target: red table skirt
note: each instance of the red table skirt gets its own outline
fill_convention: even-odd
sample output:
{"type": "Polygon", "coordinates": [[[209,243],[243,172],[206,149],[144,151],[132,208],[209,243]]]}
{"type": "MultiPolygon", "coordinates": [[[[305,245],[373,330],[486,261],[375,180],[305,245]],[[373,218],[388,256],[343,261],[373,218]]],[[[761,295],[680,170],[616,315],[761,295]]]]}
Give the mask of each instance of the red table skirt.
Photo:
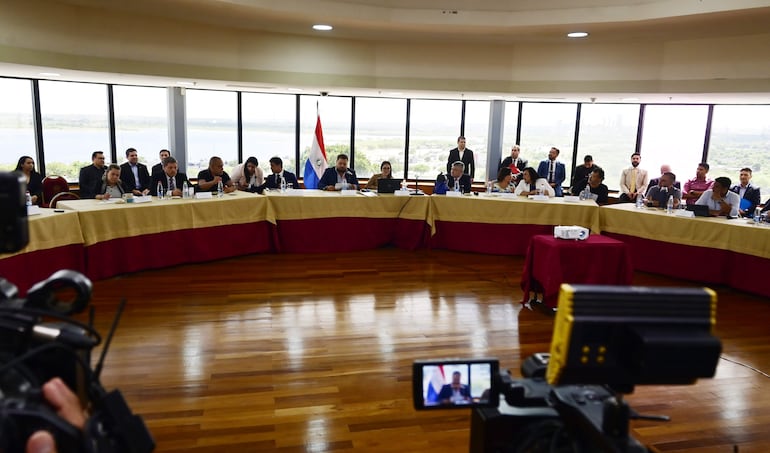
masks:
{"type": "Polygon", "coordinates": [[[430,232],[427,224],[423,220],[356,218],[345,217],[297,220],[280,220],[274,229],[276,250],[281,253],[319,253],[352,252],[373,249],[386,246],[394,246],[407,250],[413,250],[424,247],[430,232]]]}
{"type": "Polygon", "coordinates": [[[123,238],[97,243],[86,248],[85,273],[91,279],[103,279],[124,273],[189,263],[208,261],[256,253],[268,253],[274,250],[270,240],[271,236],[271,228],[268,222],[253,223],[181,230],[147,235],[131,238],[123,238]]]}
{"type": "Polygon", "coordinates": [[[626,285],[632,284],[633,270],[627,247],[623,242],[600,235],[591,235],[586,241],[578,241],[558,239],[550,235],[533,236],[527,251],[521,280],[524,302],[529,298],[530,291],[542,294],[545,305],[552,308],[557,306],[561,283],[585,284],[626,285]]]}
{"type": "Polygon", "coordinates": [[[635,270],[706,283],[727,285],[733,288],[770,297],[770,287],[764,279],[770,274],[770,260],[750,255],[724,250],[678,244],[647,239],[621,234],[605,233],[605,235],[618,239],[626,243],[630,249],[635,270]]]}
{"type": "Polygon", "coordinates": [[[436,234],[431,238],[430,245],[432,249],[444,249],[456,251],[503,255],[524,255],[533,236],[544,234],[552,234],[554,226],[550,225],[508,224],[494,224],[436,221],[436,234]]]}
{"type": "Polygon", "coordinates": [[[83,244],[73,244],[66,246],[20,254],[0,260],[0,276],[17,286],[20,296],[24,296],[29,288],[34,284],[45,279],[58,270],[67,269],[84,272],[84,249],[83,244]]]}

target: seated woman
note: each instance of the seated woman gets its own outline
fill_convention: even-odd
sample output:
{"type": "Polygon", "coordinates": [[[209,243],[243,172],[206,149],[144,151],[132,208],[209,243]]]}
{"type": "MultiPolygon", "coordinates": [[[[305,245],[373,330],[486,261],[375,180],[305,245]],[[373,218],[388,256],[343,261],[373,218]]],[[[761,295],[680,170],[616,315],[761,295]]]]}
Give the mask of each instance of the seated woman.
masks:
{"type": "Polygon", "coordinates": [[[381,179],[392,179],[392,164],[388,161],[383,161],[380,168],[382,173],[378,174],[375,174],[370,178],[365,187],[366,189],[377,190],[378,186],[378,181],[381,179]]]}
{"type": "Polygon", "coordinates": [[[14,171],[20,173],[25,177],[27,184],[27,190],[29,191],[33,205],[39,204],[42,200],[42,176],[34,170],[34,160],[28,156],[21,156],[14,171]]]}
{"type": "Polygon", "coordinates": [[[526,167],[523,172],[523,178],[516,188],[514,193],[517,195],[521,195],[525,196],[538,194],[538,191],[550,197],[555,197],[555,190],[550,186],[545,178],[539,178],[537,171],[531,167],[526,167]]]}
{"type": "Polygon", "coordinates": [[[261,186],[264,182],[264,172],[259,166],[257,158],[252,156],[248,158],[245,162],[235,167],[232,172],[231,178],[238,190],[249,190],[249,187],[256,187],[261,186]]]}
{"type": "Polygon", "coordinates": [[[120,179],[121,168],[116,164],[109,164],[107,171],[95,189],[95,199],[100,200],[108,200],[111,198],[121,198],[125,191],[122,186],[122,182],[120,179]]]}
{"type": "Polygon", "coordinates": [[[512,170],[508,167],[502,167],[499,171],[497,177],[497,181],[493,185],[491,192],[513,193],[515,189],[515,186],[512,182],[512,170]]]}

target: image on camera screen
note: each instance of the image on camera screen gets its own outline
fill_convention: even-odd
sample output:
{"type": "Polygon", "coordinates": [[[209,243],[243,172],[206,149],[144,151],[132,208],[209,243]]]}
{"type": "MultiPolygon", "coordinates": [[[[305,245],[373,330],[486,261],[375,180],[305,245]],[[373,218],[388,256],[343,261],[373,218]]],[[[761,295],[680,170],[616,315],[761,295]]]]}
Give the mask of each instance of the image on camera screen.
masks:
{"type": "Polygon", "coordinates": [[[484,405],[489,404],[492,391],[492,380],[493,372],[491,363],[447,363],[443,364],[422,365],[422,379],[423,403],[425,407],[484,405]]]}

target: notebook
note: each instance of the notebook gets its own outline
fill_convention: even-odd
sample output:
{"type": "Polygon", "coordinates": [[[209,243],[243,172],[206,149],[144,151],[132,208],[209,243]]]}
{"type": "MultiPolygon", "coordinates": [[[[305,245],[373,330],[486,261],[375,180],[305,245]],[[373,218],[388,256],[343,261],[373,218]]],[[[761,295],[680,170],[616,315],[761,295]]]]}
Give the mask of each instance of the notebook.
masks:
{"type": "Polygon", "coordinates": [[[692,205],[688,205],[687,208],[688,211],[692,211],[696,217],[706,217],[710,216],[709,211],[709,207],[705,205],[698,205],[694,204],[692,205]]]}
{"type": "Polygon", "coordinates": [[[401,179],[379,179],[378,182],[377,193],[393,193],[400,189],[401,179]]]}

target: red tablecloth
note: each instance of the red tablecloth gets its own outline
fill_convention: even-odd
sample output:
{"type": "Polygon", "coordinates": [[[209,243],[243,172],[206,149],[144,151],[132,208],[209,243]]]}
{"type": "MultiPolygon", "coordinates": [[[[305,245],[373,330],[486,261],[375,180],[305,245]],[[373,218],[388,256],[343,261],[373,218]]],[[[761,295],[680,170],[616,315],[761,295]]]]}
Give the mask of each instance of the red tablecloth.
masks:
{"type": "Polygon", "coordinates": [[[524,296],[524,303],[528,301],[530,291],[543,294],[543,303],[551,308],[557,307],[559,290],[561,283],[625,285],[631,284],[633,269],[627,247],[623,242],[600,235],[591,235],[586,241],[577,241],[558,239],[550,235],[535,235],[531,240],[526,254],[521,283],[524,296]]]}
{"type": "Polygon", "coordinates": [[[84,249],[83,244],[71,244],[58,247],[19,254],[0,260],[0,277],[7,279],[19,289],[19,295],[23,297],[32,285],[47,278],[56,271],[64,269],[74,270],[80,272],[84,272],[84,249]]]}

